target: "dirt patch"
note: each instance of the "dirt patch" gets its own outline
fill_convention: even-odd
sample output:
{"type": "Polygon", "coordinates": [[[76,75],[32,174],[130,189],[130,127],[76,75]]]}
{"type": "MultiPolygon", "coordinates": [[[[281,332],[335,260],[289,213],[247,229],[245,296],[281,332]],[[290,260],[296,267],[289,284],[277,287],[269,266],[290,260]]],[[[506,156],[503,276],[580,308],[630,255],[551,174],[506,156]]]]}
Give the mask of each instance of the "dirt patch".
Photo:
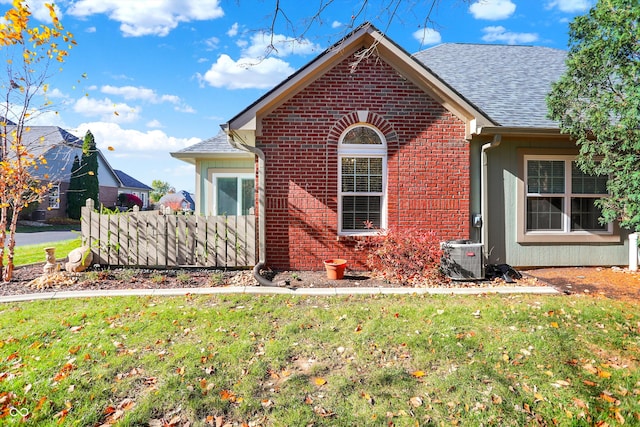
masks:
{"type": "Polygon", "coordinates": [[[565,294],[573,294],[590,295],[596,297],[604,297],[632,302],[640,302],[640,272],[632,272],[627,269],[616,267],[569,267],[565,268],[549,268],[521,271],[525,276],[538,279],[539,281],[547,283],[565,294]]]}

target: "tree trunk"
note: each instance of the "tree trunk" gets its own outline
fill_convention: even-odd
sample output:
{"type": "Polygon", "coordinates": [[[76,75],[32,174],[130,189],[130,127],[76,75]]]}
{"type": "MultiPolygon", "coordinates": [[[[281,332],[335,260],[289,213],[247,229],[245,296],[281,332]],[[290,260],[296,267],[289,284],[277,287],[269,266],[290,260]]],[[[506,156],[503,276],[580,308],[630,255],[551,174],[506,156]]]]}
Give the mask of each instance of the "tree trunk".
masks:
{"type": "Polygon", "coordinates": [[[0,281],[4,281],[4,259],[5,247],[6,235],[7,217],[7,213],[8,209],[5,205],[5,207],[0,208],[0,281]]]}
{"type": "Polygon", "coordinates": [[[3,280],[7,282],[11,281],[14,268],[15,235],[17,226],[18,218],[19,214],[22,209],[22,206],[15,206],[13,212],[9,230],[9,239],[7,248],[7,265],[3,272],[4,274],[3,280]]]}

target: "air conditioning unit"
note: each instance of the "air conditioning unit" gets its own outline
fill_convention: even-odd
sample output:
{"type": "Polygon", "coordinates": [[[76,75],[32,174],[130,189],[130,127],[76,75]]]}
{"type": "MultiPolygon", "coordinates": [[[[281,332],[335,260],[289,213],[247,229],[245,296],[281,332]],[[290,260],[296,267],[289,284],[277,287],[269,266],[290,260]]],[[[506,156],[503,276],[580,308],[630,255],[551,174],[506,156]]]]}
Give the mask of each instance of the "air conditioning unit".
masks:
{"type": "Polygon", "coordinates": [[[483,248],[483,243],[474,243],[468,240],[453,240],[440,243],[443,254],[441,265],[443,271],[445,275],[454,280],[481,280],[485,278],[483,248]]]}

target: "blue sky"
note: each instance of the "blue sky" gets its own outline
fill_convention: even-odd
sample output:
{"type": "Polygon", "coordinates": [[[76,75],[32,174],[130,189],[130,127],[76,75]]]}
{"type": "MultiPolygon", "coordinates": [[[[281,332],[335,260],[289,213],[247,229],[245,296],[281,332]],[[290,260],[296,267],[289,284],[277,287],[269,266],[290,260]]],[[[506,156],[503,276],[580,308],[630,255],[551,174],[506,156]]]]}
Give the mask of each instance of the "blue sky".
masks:
{"type": "MultiPolygon", "coordinates": [[[[425,16],[432,0],[406,0],[401,3],[390,25],[388,12],[380,12],[380,5],[391,3],[387,0],[370,0],[368,8],[359,13],[361,0],[317,0],[311,1],[281,0],[280,5],[290,22],[279,15],[273,36],[277,50],[265,56],[270,37],[261,31],[269,27],[273,18],[275,0],[58,0],[56,6],[65,29],[74,34],[78,45],[70,53],[62,71],[50,80],[50,96],[58,113],[41,115],[36,124],[60,126],[81,137],[90,129],[112,166],[150,185],[153,179],[165,180],[178,189],[195,190],[195,172],[192,166],[171,157],[169,153],[218,134],[220,125],[237,114],[267,91],[349,32],[353,19],[355,26],[370,20],[410,54],[440,43],[454,42],[535,45],[566,49],[568,25],[572,18],[587,11],[594,0],[441,0],[431,13],[431,21],[425,27],[425,16]],[[316,22],[306,25],[322,3],[330,3],[316,22]]],[[[41,0],[27,0],[35,19],[47,20],[48,15],[41,0]]],[[[11,0],[0,0],[1,15],[10,7],[11,0]]]]}

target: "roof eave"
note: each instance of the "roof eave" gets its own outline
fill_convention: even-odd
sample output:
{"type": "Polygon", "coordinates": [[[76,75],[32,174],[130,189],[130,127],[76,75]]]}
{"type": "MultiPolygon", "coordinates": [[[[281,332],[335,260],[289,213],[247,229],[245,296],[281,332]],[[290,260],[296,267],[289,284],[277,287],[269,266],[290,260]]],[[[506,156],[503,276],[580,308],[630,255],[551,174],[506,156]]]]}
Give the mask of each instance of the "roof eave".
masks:
{"type": "Polygon", "coordinates": [[[479,135],[486,135],[491,136],[495,135],[512,136],[523,136],[556,137],[562,134],[559,128],[555,127],[530,127],[522,126],[524,127],[510,126],[484,126],[482,127],[478,127],[476,134],[479,135]]]}
{"type": "Polygon", "coordinates": [[[175,158],[179,160],[184,161],[191,164],[195,164],[197,160],[208,159],[226,159],[224,160],[233,159],[249,159],[254,157],[254,155],[250,153],[245,153],[241,152],[237,153],[223,153],[205,152],[189,153],[177,152],[173,152],[169,154],[175,158]]]}

